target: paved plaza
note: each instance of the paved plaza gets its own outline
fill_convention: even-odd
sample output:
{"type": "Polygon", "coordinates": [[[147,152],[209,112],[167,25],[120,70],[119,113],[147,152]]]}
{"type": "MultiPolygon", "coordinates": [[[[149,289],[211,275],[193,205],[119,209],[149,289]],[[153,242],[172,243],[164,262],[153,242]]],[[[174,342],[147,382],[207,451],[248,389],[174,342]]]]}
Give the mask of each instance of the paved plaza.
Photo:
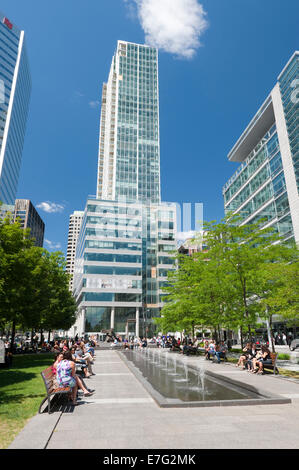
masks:
{"type": "MultiPolygon", "coordinates": [[[[34,416],[11,444],[10,449],[193,449],[243,449],[256,448],[299,449],[299,382],[270,374],[258,376],[237,369],[233,364],[225,363],[218,364],[207,361],[202,357],[180,357],[177,353],[177,359],[195,365],[201,364],[206,369],[232,379],[245,382],[254,387],[291,399],[292,403],[275,405],[227,406],[192,408],[160,408],[136,377],[129,369],[118,351],[108,350],[97,350],[94,367],[95,375],[87,381],[88,387],[97,389],[92,397],[81,398],[78,406],[56,411],[49,415],[45,413],[34,416]]],[[[174,354],[164,349],[160,354],[174,354]]]]}

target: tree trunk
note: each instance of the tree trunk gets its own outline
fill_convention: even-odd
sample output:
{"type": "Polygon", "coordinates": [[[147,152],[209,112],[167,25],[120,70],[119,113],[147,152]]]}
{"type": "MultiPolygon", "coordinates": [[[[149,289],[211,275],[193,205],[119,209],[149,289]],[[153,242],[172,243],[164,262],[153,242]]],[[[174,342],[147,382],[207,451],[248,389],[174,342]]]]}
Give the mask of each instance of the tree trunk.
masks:
{"type": "Polygon", "coordinates": [[[240,330],[241,344],[241,348],[243,349],[244,348],[243,341],[243,330],[241,325],[240,330]]]}
{"type": "Polygon", "coordinates": [[[218,336],[217,329],[215,326],[214,329],[215,341],[218,342],[218,336]]]}
{"type": "Polygon", "coordinates": [[[51,330],[49,330],[48,333],[48,345],[50,342],[50,338],[51,330]]]}
{"type": "Polygon", "coordinates": [[[31,347],[33,347],[33,336],[34,338],[33,332],[33,328],[31,331],[31,347]]]}
{"type": "Polygon", "coordinates": [[[42,346],[44,337],[43,336],[43,329],[41,329],[40,332],[40,346],[42,346]]]}
{"type": "MultiPolygon", "coordinates": [[[[252,342],[252,338],[251,327],[252,326],[248,325],[248,335],[251,342],[252,342]]],[[[247,312],[247,316],[248,318],[248,314],[247,312]]]]}
{"type": "Polygon", "coordinates": [[[13,348],[15,337],[15,330],[16,324],[15,320],[13,320],[12,325],[11,341],[10,348],[10,353],[13,354],[13,348]]]}
{"type": "MultiPolygon", "coordinates": [[[[270,315],[269,320],[269,322],[267,320],[267,327],[269,323],[270,337],[271,337],[272,352],[275,353],[275,344],[274,339],[272,333],[272,315],[270,315]]],[[[269,340],[269,347],[270,345],[270,338],[269,340]]]]}

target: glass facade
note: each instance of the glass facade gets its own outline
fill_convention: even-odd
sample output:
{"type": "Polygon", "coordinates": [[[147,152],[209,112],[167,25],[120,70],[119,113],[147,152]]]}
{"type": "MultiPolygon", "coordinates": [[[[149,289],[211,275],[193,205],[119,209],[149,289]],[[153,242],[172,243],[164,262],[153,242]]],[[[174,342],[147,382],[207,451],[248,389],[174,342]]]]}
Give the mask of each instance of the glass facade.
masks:
{"type": "Polygon", "coordinates": [[[35,246],[43,247],[45,225],[38,213],[33,205],[30,200],[20,199],[15,200],[14,215],[14,220],[18,220],[20,224],[21,228],[30,228],[30,236],[35,239],[35,246]]]}
{"type": "Polygon", "coordinates": [[[230,161],[239,161],[241,164],[223,188],[223,192],[225,211],[239,214],[241,218],[240,224],[259,222],[261,226],[271,226],[286,240],[294,240],[299,243],[299,115],[298,111],[299,103],[299,53],[297,50],[291,58],[279,76],[278,81],[272,91],[227,156],[230,161]]]}
{"type": "Polygon", "coordinates": [[[119,41],[116,53],[113,58],[108,83],[103,86],[99,158],[98,167],[97,197],[103,199],[127,200],[132,201],[137,200],[156,204],[160,202],[160,161],[159,128],[158,66],[158,49],[147,46],[119,41]]]}
{"type": "Polygon", "coordinates": [[[176,247],[175,232],[176,206],[171,204],[164,204],[156,206],[139,203],[122,203],[114,201],[103,201],[96,200],[88,200],[82,222],[77,244],[76,259],[74,273],[74,292],[80,309],[85,309],[85,327],[94,328],[86,331],[95,331],[99,326],[106,325],[105,329],[110,328],[107,324],[107,315],[109,319],[109,325],[113,325],[115,331],[124,334],[127,320],[131,320],[130,324],[132,329],[132,315],[142,328],[148,328],[148,334],[154,330],[152,318],[158,315],[163,301],[162,286],[169,269],[175,269],[174,262],[174,255],[176,247]],[[128,226],[131,219],[139,228],[138,237],[121,237],[115,233],[115,227],[123,223],[128,226]],[[99,233],[90,232],[91,227],[96,222],[90,217],[91,213],[100,215],[98,223],[102,227],[99,233]],[[168,243],[163,242],[164,232],[167,236],[168,243]],[[109,234],[112,229],[114,237],[109,234]]]}
{"type": "Polygon", "coordinates": [[[251,154],[237,171],[236,176],[232,178],[232,183],[225,186],[223,191],[226,213],[231,212],[237,212],[241,218],[242,223],[255,223],[260,222],[261,226],[265,225],[270,223],[279,233],[280,235],[289,237],[293,235],[293,230],[291,218],[283,219],[285,223],[281,223],[281,217],[290,212],[282,163],[278,138],[275,124],[257,144],[256,151],[251,154]]]}
{"type": "Polygon", "coordinates": [[[29,103],[31,88],[31,81],[27,56],[25,43],[24,32],[19,30],[6,18],[0,12],[0,78],[1,88],[4,92],[0,104],[0,200],[6,204],[14,204],[16,196],[19,176],[29,103]]]}
{"type": "Polygon", "coordinates": [[[297,190],[299,194],[299,95],[299,54],[297,53],[286,68],[280,77],[279,81],[281,97],[283,105],[288,135],[297,185],[297,190]]]}

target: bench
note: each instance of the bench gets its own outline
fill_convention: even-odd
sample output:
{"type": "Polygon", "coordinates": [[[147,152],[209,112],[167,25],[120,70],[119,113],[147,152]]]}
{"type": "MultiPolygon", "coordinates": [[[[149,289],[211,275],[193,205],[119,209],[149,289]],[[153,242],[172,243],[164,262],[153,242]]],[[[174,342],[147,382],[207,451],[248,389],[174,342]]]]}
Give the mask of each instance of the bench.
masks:
{"type": "Polygon", "coordinates": [[[277,361],[278,353],[275,353],[271,352],[270,354],[272,362],[272,364],[263,364],[263,372],[264,370],[264,369],[268,369],[273,370],[274,376],[276,373],[279,374],[279,371],[277,367],[276,366],[277,361]]]}
{"type": "Polygon", "coordinates": [[[189,346],[188,345],[186,350],[186,347],[184,352],[184,348],[182,351],[184,355],[185,353],[188,357],[191,354],[197,355],[200,354],[200,351],[198,347],[189,346]]]}
{"type": "MultiPolygon", "coordinates": [[[[224,363],[225,362],[228,360],[227,357],[227,353],[225,353],[223,354],[225,355],[220,357],[220,362],[222,359],[224,363]]],[[[216,354],[212,357],[212,361],[214,362],[218,362],[218,360],[216,354]]]]}
{"type": "Polygon", "coordinates": [[[50,398],[52,395],[69,393],[72,389],[69,387],[58,387],[55,380],[56,376],[53,372],[53,371],[52,367],[48,367],[48,368],[42,371],[41,373],[44,383],[46,389],[47,395],[43,400],[40,405],[39,409],[39,413],[41,413],[41,410],[44,403],[48,400],[48,412],[50,415],[50,407],[51,403],[50,398]]]}

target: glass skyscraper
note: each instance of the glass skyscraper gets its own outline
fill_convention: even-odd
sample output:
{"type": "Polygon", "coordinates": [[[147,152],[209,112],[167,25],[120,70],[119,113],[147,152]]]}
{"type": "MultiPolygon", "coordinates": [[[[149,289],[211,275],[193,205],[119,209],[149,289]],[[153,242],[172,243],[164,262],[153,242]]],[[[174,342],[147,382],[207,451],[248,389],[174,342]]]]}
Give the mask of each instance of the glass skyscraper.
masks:
{"type": "Polygon", "coordinates": [[[225,211],[237,213],[241,216],[241,224],[260,222],[263,227],[271,226],[286,240],[293,239],[299,243],[299,103],[299,52],[296,51],[280,74],[276,85],[234,146],[228,155],[229,161],[242,162],[234,174],[223,188],[225,211]]]}
{"type": "Polygon", "coordinates": [[[103,85],[101,115],[100,139],[98,169],[97,197],[104,199],[151,202],[152,203],[160,203],[160,156],[159,133],[158,59],[158,52],[156,48],[126,42],[118,41],[116,53],[113,57],[108,82],[103,85]]]}
{"type": "Polygon", "coordinates": [[[30,200],[22,199],[18,199],[15,201],[14,212],[14,220],[19,222],[22,229],[30,229],[30,237],[35,239],[35,246],[43,247],[44,237],[45,225],[43,221],[35,208],[30,200]]]}
{"type": "Polygon", "coordinates": [[[119,334],[152,334],[154,330],[153,318],[159,316],[163,301],[162,288],[166,281],[168,270],[174,268],[174,256],[172,252],[176,249],[176,205],[171,203],[161,203],[160,196],[159,96],[158,91],[158,52],[156,48],[118,40],[116,52],[113,57],[108,80],[103,86],[102,97],[96,197],[87,201],[77,245],[74,279],[74,292],[77,299],[79,313],[77,327],[79,332],[96,332],[112,328],[119,334]]]}
{"type": "Polygon", "coordinates": [[[26,50],[24,32],[19,30],[7,17],[0,13],[0,128],[0,199],[4,204],[13,205],[16,197],[22,154],[31,88],[31,81],[26,50]]]}

